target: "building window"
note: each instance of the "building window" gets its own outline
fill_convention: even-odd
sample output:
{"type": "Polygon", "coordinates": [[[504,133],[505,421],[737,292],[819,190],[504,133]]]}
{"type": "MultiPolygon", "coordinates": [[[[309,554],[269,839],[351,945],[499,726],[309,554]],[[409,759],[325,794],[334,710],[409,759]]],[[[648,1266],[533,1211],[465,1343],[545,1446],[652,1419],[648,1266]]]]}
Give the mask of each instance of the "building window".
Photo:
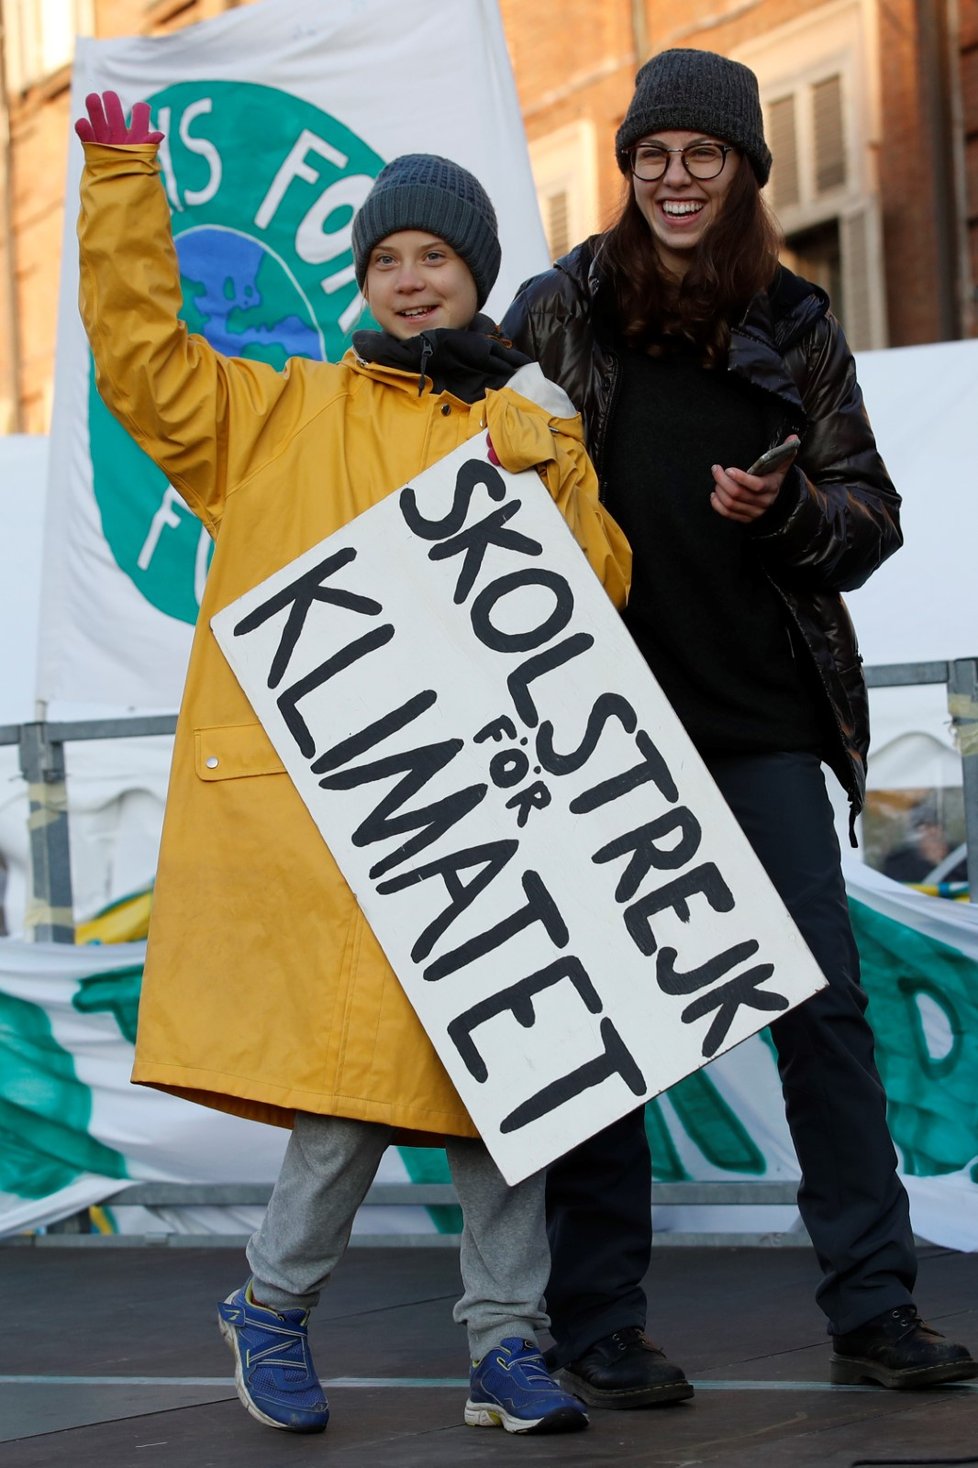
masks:
{"type": "Polygon", "coordinates": [[[560,129],[529,144],[530,158],[543,225],[551,258],[557,259],[583,238],[598,229],[597,180],[596,154],[593,125],[585,120],[560,129]]]}
{"type": "Polygon", "coordinates": [[[842,277],[839,221],[834,219],[808,229],[795,232],[790,238],[786,238],[781,258],[791,270],[821,286],[827,291],[840,318],[845,315],[845,295],[842,277]]]}
{"type": "Polygon", "coordinates": [[[12,95],[16,95],[70,64],[73,59],[76,36],[94,34],[94,0],[17,0],[4,6],[3,12],[7,90],[12,95]]]}
{"type": "Polygon", "coordinates": [[[820,196],[846,183],[846,155],[843,117],[842,78],[838,75],[831,75],[814,85],[812,89],[815,189],[820,196]]]}
{"type": "Polygon", "coordinates": [[[736,53],[758,75],[765,118],[765,133],[774,159],[768,195],[785,236],[784,260],[788,267],[825,288],[854,350],[886,347],[885,292],[879,193],[875,172],[874,142],[879,136],[878,98],[874,84],[876,43],[870,8],[863,0],[830,0],[763,34],[736,53]]]}
{"type": "Polygon", "coordinates": [[[545,230],[548,246],[552,259],[556,259],[568,252],[574,242],[570,228],[570,201],[567,189],[558,189],[546,196],[546,213],[544,219],[545,230]]]}
{"type": "Polygon", "coordinates": [[[851,160],[853,120],[847,100],[847,76],[836,70],[807,80],[767,102],[767,124],[774,163],[771,180],[772,201],[785,234],[782,257],[788,267],[826,289],[853,350],[885,347],[883,261],[878,199],[866,188],[851,160]]]}
{"type": "Polygon", "coordinates": [[[771,181],[772,201],[777,211],[809,207],[848,187],[845,100],[842,75],[834,73],[774,98],[767,105],[767,130],[774,161],[771,181]]]}
{"type": "Polygon", "coordinates": [[[776,205],[791,205],[799,203],[801,198],[799,172],[796,115],[796,101],[794,93],[774,100],[770,104],[767,130],[769,145],[777,164],[771,186],[776,205]]]}

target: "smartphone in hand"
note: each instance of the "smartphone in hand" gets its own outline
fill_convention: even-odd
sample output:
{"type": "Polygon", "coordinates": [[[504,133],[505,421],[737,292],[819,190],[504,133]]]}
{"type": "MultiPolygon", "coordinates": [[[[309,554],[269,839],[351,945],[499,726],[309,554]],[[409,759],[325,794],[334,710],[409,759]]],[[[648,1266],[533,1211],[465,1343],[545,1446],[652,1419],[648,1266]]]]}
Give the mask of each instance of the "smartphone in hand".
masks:
{"type": "Polygon", "coordinates": [[[793,460],[801,446],[799,439],[794,439],[769,449],[756,460],[746,472],[754,476],[763,476],[793,460]]]}

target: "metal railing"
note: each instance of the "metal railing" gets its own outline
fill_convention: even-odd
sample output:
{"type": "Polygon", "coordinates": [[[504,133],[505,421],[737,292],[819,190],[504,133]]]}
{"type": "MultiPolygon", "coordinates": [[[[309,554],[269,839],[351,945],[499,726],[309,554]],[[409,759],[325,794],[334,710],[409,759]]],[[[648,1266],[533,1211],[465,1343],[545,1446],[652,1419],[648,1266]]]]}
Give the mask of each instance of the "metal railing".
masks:
{"type": "MultiPolygon", "coordinates": [[[[66,784],[65,745],[71,742],[173,734],[177,722],[174,714],[128,718],[63,722],[42,722],[0,726],[0,744],[19,744],[20,766],[28,790],[32,903],[26,927],[36,941],[74,942],[75,932],[70,864],[70,838],[66,784]]],[[[978,657],[957,660],[868,666],[864,670],[869,688],[944,684],[947,690],[950,722],[961,759],[969,888],[973,901],[978,899],[978,657]]]]}
{"type": "MultiPolygon", "coordinates": [[[[809,1237],[799,1220],[791,1229],[743,1232],[691,1232],[662,1227],[663,1211],[673,1207],[741,1205],[795,1207],[797,1179],[742,1181],[655,1183],[653,1193],[657,1227],[657,1246],[764,1245],[783,1247],[809,1247],[809,1237]]],[[[374,1182],[364,1199],[350,1243],[351,1247],[458,1247],[460,1235],[440,1227],[392,1232],[371,1227],[369,1215],[374,1207],[423,1208],[458,1206],[455,1188],[451,1183],[374,1182]]],[[[130,1207],[165,1210],[198,1207],[265,1207],[271,1192],[271,1185],[240,1183],[209,1184],[197,1183],[139,1182],[125,1186],[102,1200],[99,1209],[110,1209],[116,1215],[130,1207]]],[[[232,1247],[243,1243],[248,1233],[152,1232],[99,1233],[86,1211],[35,1234],[1,1238],[0,1247],[25,1245],[62,1247],[107,1244],[232,1247]]]]}
{"type": "Polygon", "coordinates": [[[172,734],[176,726],[175,714],[114,719],[60,722],[40,722],[0,726],[0,745],[18,744],[20,768],[27,788],[29,808],[30,864],[32,899],[25,926],[33,941],[74,943],[75,926],[70,861],[70,838],[66,776],[65,745],[72,742],[172,734]]]}
{"type": "Polygon", "coordinates": [[[978,657],[946,661],[865,666],[864,672],[868,688],[900,687],[942,684],[946,687],[950,727],[961,760],[969,902],[978,902],[978,657]]]}

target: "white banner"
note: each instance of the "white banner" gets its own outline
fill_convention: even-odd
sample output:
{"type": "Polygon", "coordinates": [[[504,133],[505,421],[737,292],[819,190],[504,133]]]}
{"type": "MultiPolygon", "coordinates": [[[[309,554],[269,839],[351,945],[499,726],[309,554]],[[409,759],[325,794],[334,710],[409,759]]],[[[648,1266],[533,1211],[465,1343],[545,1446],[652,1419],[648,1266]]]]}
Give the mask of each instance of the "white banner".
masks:
{"type": "Polygon", "coordinates": [[[210,626],[345,876],[505,1178],[517,1181],[745,1038],[825,984],[813,958],[535,471],[511,475],[489,462],[484,441],[474,439],[217,613],[210,626]]]}
{"type": "MultiPolygon", "coordinates": [[[[258,357],[280,367],[292,354],[338,361],[361,317],[350,246],[351,217],[386,161],[407,151],[447,154],[480,177],[497,209],[503,255],[501,275],[486,309],[500,315],[520,282],[548,263],[517,101],[496,0],[456,0],[440,7],[413,0],[265,0],[163,37],[78,42],[71,106],[72,119],[83,114],[86,93],[114,88],[128,105],[145,98],[166,138],[160,153],[184,287],[184,319],[223,353],[258,357]]],[[[199,524],[97,398],[77,306],[76,202],[83,150],[72,134],[69,155],[37,691],[42,700],[172,710],[179,700],[211,544],[199,524]]]]}

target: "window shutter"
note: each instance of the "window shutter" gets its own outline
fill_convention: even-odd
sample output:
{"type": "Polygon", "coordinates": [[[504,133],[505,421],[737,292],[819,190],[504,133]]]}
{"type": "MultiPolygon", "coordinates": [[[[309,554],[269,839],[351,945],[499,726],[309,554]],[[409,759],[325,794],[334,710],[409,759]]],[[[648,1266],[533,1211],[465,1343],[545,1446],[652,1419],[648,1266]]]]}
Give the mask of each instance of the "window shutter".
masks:
{"type": "Polygon", "coordinates": [[[820,195],[846,183],[847,178],[843,116],[841,75],[835,74],[813,86],[813,109],[816,193],[820,195]]]}
{"type": "Polygon", "coordinates": [[[8,90],[13,96],[23,92],[30,86],[72,62],[76,34],[90,35],[94,33],[94,17],[93,0],[14,0],[13,4],[4,6],[6,77],[8,90]]]}
{"type": "Polygon", "coordinates": [[[548,249],[551,260],[565,255],[576,241],[595,231],[599,227],[597,154],[594,124],[588,119],[582,118],[529,142],[529,149],[543,238],[541,245],[548,249]]]}
{"type": "Polygon", "coordinates": [[[871,268],[871,262],[881,262],[879,213],[874,201],[864,208],[839,218],[842,285],[842,301],[839,313],[849,344],[854,351],[875,349],[886,345],[885,312],[882,272],[871,268]]]}
{"type": "Polygon", "coordinates": [[[800,198],[795,94],[790,94],[769,104],[768,133],[769,145],[774,159],[771,183],[774,206],[780,208],[798,203],[800,198]]]}
{"type": "Polygon", "coordinates": [[[25,58],[26,41],[24,33],[27,16],[23,8],[18,6],[3,6],[2,22],[4,31],[5,86],[9,95],[16,96],[26,87],[25,75],[26,71],[25,58]]]}
{"type": "Polygon", "coordinates": [[[571,246],[569,219],[569,198],[566,190],[561,189],[550,193],[546,200],[546,214],[545,227],[551,258],[556,259],[566,254],[571,246]]]}
{"type": "Polygon", "coordinates": [[[74,41],[74,6],[71,0],[35,0],[36,10],[36,57],[35,64],[37,77],[49,75],[71,60],[74,41]]]}

